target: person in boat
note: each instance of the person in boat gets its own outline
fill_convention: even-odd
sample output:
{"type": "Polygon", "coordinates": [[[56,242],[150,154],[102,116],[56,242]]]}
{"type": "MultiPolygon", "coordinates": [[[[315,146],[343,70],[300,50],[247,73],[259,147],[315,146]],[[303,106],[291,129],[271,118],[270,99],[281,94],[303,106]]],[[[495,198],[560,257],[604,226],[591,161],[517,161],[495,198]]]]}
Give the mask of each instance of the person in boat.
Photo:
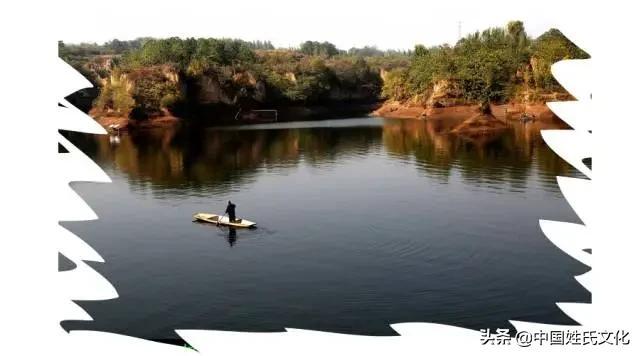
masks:
{"type": "Polygon", "coordinates": [[[231,222],[235,222],[236,220],[236,215],[235,211],[236,205],[234,204],[229,200],[225,212],[225,214],[228,214],[230,223],[231,222]]]}

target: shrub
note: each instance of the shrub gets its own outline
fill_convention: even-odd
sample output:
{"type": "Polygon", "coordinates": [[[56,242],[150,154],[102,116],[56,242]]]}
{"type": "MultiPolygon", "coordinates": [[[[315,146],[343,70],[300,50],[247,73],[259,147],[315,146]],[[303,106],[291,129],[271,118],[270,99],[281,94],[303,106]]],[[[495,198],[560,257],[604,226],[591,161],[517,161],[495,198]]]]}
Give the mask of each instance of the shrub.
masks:
{"type": "Polygon", "coordinates": [[[117,84],[107,83],[102,89],[94,104],[95,107],[102,111],[107,111],[111,110],[118,115],[128,117],[135,104],[135,102],[131,95],[126,89],[124,85],[119,83],[117,84]]]}

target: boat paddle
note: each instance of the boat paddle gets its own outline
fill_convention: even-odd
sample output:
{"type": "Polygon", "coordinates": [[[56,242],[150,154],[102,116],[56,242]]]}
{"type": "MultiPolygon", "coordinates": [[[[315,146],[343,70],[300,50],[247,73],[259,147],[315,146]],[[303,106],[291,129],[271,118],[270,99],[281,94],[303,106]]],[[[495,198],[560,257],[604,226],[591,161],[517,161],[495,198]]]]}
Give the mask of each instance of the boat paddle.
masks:
{"type": "Polygon", "coordinates": [[[220,224],[220,222],[221,218],[227,215],[226,211],[222,216],[217,219],[216,224],[218,227],[220,224]]]}

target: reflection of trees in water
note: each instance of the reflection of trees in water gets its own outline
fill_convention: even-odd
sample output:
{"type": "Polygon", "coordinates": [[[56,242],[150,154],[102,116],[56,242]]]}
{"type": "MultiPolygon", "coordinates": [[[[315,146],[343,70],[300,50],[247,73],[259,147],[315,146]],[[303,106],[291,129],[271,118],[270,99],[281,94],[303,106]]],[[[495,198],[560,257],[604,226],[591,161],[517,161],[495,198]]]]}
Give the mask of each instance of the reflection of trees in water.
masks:
{"type": "Polygon", "coordinates": [[[519,185],[526,180],[534,168],[546,175],[566,175],[572,172],[571,167],[545,145],[540,134],[540,129],[567,128],[560,122],[538,123],[511,123],[509,129],[502,133],[490,135],[458,136],[449,133],[450,129],[456,125],[456,121],[430,120],[425,121],[409,120],[387,121],[383,128],[383,142],[387,151],[396,156],[414,160],[417,167],[431,177],[446,181],[454,167],[464,179],[473,182],[509,182],[514,185],[519,185]]]}
{"type": "Polygon", "coordinates": [[[379,146],[380,142],[380,127],[352,127],[350,128],[323,128],[307,129],[299,131],[300,135],[300,147],[304,157],[305,162],[312,166],[318,166],[337,163],[341,158],[356,155],[360,155],[371,151],[373,147],[379,146]]]}
{"type": "Polygon", "coordinates": [[[153,130],[141,132],[132,132],[121,137],[120,145],[111,145],[107,137],[97,135],[96,140],[98,148],[94,155],[99,162],[112,162],[118,170],[126,173],[133,184],[150,184],[154,189],[171,188],[213,188],[228,190],[231,184],[235,185],[250,182],[260,170],[286,170],[295,167],[303,161],[313,166],[336,163],[342,155],[349,155],[355,152],[368,152],[371,146],[379,143],[379,128],[315,128],[311,129],[260,130],[153,130]]]}
{"type": "Polygon", "coordinates": [[[92,135],[84,133],[75,132],[69,131],[59,131],[62,135],[83,152],[89,156],[95,158],[97,155],[99,145],[98,144],[98,140],[94,139],[99,135],[92,135]]]}
{"type": "Polygon", "coordinates": [[[525,181],[533,168],[547,175],[566,175],[572,172],[569,166],[543,143],[539,130],[562,127],[556,123],[513,123],[511,129],[497,136],[460,137],[447,133],[458,123],[452,120],[387,120],[383,126],[345,127],[327,127],[261,130],[175,129],[162,129],[128,133],[122,136],[119,144],[113,145],[106,136],[83,136],[71,140],[104,165],[111,164],[126,174],[132,184],[149,187],[156,192],[169,189],[189,188],[192,193],[202,192],[211,193],[211,189],[225,192],[235,186],[253,181],[259,172],[270,171],[285,172],[303,163],[313,166],[324,166],[336,164],[345,158],[367,154],[383,145],[390,156],[409,161],[429,176],[446,182],[452,171],[456,171],[468,182],[509,182],[516,186],[525,181]]]}
{"type": "Polygon", "coordinates": [[[530,156],[535,154],[536,158],[536,167],[539,171],[547,173],[550,175],[569,175],[577,173],[570,165],[551,150],[544,142],[539,130],[568,129],[567,125],[560,121],[546,122],[537,121],[526,125],[514,125],[514,134],[517,142],[523,142],[523,146],[529,148],[530,156]]]}

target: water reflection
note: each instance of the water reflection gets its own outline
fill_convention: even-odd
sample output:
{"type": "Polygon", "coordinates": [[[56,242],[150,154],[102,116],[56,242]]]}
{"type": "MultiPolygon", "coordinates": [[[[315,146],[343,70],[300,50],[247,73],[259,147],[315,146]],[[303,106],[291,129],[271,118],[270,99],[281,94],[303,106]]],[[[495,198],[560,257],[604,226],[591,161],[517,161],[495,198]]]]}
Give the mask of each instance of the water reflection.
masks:
{"type": "Polygon", "coordinates": [[[230,246],[233,247],[237,240],[237,233],[235,228],[228,227],[228,233],[227,240],[230,246]]]}
{"type": "MultiPolygon", "coordinates": [[[[211,229],[206,231],[210,231],[212,235],[214,235],[222,237],[226,240],[230,247],[234,247],[240,237],[236,228],[227,226],[217,225],[199,221],[193,221],[194,224],[197,224],[203,227],[203,229],[211,229]]],[[[249,236],[250,232],[247,234],[241,235],[243,239],[250,239],[259,235],[253,234],[249,236]]],[[[245,232],[252,230],[244,230],[245,232]]]]}
{"type": "Polygon", "coordinates": [[[467,182],[473,184],[491,183],[496,184],[508,182],[514,187],[525,184],[528,178],[533,175],[542,180],[547,188],[555,189],[555,175],[567,175],[573,171],[571,167],[544,144],[540,131],[546,129],[563,129],[568,127],[560,121],[519,123],[521,122],[509,122],[509,127],[506,131],[489,135],[467,136],[452,135],[449,131],[458,124],[453,120],[429,120],[425,121],[403,120],[390,122],[383,128],[383,139],[384,147],[395,156],[408,161],[429,176],[443,182],[447,182],[452,170],[459,171],[462,178],[467,182]]]}
{"type": "Polygon", "coordinates": [[[233,188],[255,181],[257,174],[284,174],[303,163],[312,167],[330,167],[340,163],[345,158],[356,158],[370,154],[384,154],[412,165],[429,177],[447,183],[452,172],[457,171],[467,184],[499,184],[508,182],[515,192],[531,177],[541,180],[544,186],[555,190],[555,176],[571,174],[572,168],[548,148],[541,139],[540,129],[567,128],[561,121],[546,122],[510,123],[509,129],[499,134],[473,137],[452,135],[450,131],[460,121],[452,120],[386,120],[367,118],[349,121],[353,126],[332,126],[326,122],[317,127],[294,126],[281,124],[253,128],[165,129],[141,131],[121,135],[116,146],[110,138],[102,136],[74,138],[76,142],[105,167],[111,167],[127,176],[134,189],[151,190],[156,197],[180,198],[186,187],[192,195],[226,192],[233,188]]]}
{"type": "Polygon", "coordinates": [[[557,324],[572,323],[556,306],[557,302],[585,302],[590,297],[573,277],[585,272],[585,267],[568,257],[543,236],[537,220],[552,217],[566,222],[578,219],[560,195],[554,176],[576,173],[542,143],[540,128],[562,128],[562,123],[513,123],[502,135],[470,137],[450,135],[454,120],[438,121],[362,119],[222,128],[181,128],[121,134],[119,144],[110,144],[108,137],[79,135],[70,139],[99,162],[113,179],[113,184],[75,183],[74,187],[101,218],[96,221],[64,224],[103,255],[108,263],[95,267],[118,288],[120,299],[82,304],[96,321],[67,322],[64,328],[100,330],[156,339],[175,337],[174,329],[216,329],[240,331],[278,331],[288,327],[374,335],[394,335],[388,324],[421,321],[443,323],[477,329],[483,327],[509,327],[508,319],[557,324]],[[194,224],[191,218],[195,212],[222,212],[229,199],[238,203],[238,215],[258,222],[259,229],[238,231],[209,224],[194,224]]]}

